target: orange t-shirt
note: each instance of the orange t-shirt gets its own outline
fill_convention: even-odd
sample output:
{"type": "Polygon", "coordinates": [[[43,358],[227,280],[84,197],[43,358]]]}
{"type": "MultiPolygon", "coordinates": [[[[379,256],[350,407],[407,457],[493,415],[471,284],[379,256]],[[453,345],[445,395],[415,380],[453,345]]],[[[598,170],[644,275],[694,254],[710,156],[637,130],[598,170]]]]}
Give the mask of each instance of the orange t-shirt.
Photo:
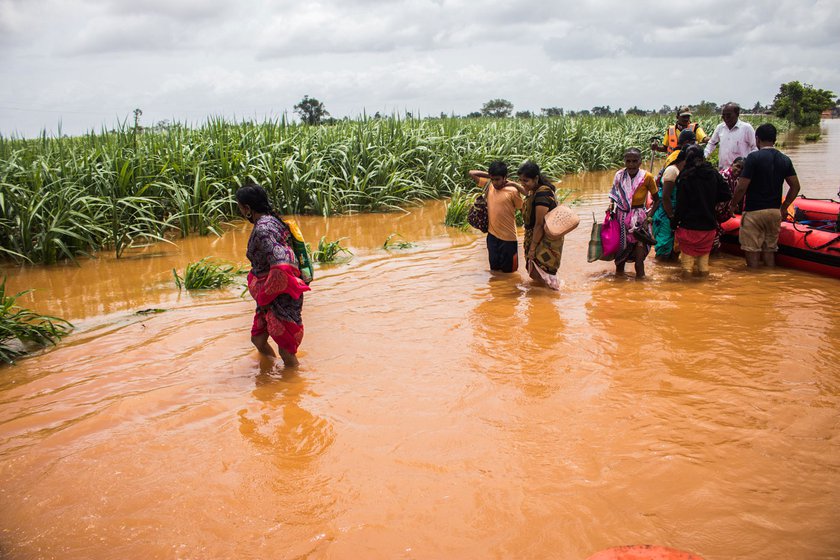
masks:
{"type": "Polygon", "coordinates": [[[488,190],[487,200],[488,204],[489,232],[500,240],[509,241],[517,241],[517,234],[514,210],[523,208],[523,201],[516,187],[505,187],[497,190],[491,183],[488,190]]]}

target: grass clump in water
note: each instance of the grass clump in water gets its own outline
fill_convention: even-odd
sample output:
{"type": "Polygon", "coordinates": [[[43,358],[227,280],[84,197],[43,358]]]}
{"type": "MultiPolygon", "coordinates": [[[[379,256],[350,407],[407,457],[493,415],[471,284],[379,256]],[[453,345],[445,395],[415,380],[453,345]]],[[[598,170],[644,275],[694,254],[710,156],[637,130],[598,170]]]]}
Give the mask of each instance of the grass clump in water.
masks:
{"type": "Polygon", "coordinates": [[[405,240],[399,233],[391,233],[386,239],[383,245],[383,249],[388,250],[398,249],[399,250],[408,249],[417,247],[416,243],[405,240]]]}
{"type": "Polygon", "coordinates": [[[333,241],[327,241],[326,236],[322,236],[319,241],[317,250],[311,251],[312,257],[316,262],[324,264],[333,263],[350,260],[354,254],[348,249],[341,246],[341,242],[347,238],[343,237],[333,241]],[[347,255],[342,258],[341,255],[347,255]]]}
{"type": "Polygon", "coordinates": [[[177,270],[173,268],[173,275],[178,289],[196,290],[213,289],[221,288],[235,283],[237,276],[247,272],[247,269],[222,261],[218,261],[208,257],[205,257],[194,263],[189,263],[185,269],[183,277],[178,274],[177,270]]]}
{"type": "Polygon", "coordinates": [[[66,320],[50,316],[42,315],[16,305],[16,300],[29,291],[20,292],[14,295],[6,295],[6,281],[5,276],[0,286],[0,361],[9,364],[13,363],[15,359],[26,354],[32,346],[42,348],[48,345],[55,345],[58,340],[70,332],[74,326],[66,320]]]}
{"type": "Polygon", "coordinates": [[[816,142],[820,140],[821,136],[822,135],[818,132],[814,132],[816,133],[809,133],[804,136],[805,143],[806,142],[816,142]]]}
{"type": "Polygon", "coordinates": [[[475,197],[465,192],[459,188],[455,188],[452,192],[450,199],[445,205],[446,210],[444,224],[451,227],[456,227],[460,229],[465,230],[469,228],[467,217],[474,203],[475,197]]]}

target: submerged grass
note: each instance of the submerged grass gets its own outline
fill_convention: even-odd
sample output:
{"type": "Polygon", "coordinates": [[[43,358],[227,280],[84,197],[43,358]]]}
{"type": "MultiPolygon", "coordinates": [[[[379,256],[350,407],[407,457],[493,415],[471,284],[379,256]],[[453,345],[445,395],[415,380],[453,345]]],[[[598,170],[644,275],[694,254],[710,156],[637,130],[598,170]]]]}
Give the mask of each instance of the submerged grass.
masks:
{"type": "Polygon", "coordinates": [[[333,241],[327,241],[325,236],[322,236],[319,241],[317,250],[311,252],[312,257],[315,262],[325,264],[348,261],[354,254],[348,249],[341,246],[341,242],[347,238],[343,237],[333,241]]]}
{"type": "Polygon", "coordinates": [[[248,270],[223,261],[216,260],[209,257],[204,257],[198,261],[187,265],[182,278],[176,269],[172,270],[177,289],[198,290],[215,289],[224,287],[235,283],[237,277],[248,270]]]}
{"type": "Polygon", "coordinates": [[[469,194],[457,187],[451,194],[449,199],[445,204],[445,214],[444,223],[446,226],[455,227],[464,230],[469,228],[467,217],[475,199],[481,193],[469,194]]]}
{"type": "Polygon", "coordinates": [[[16,359],[24,355],[33,348],[42,348],[49,345],[55,345],[58,340],[70,332],[73,327],[71,323],[63,319],[39,314],[16,305],[16,299],[29,292],[21,292],[14,295],[6,295],[6,281],[5,276],[0,286],[0,362],[11,364],[16,359]]]}
{"type": "MultiPolygon", "coordinates": [[[[195,128],[175,124],[166,129],[138,132],[129,126],[75,137],[0,138],[0,259],[49,263],[107,250],[119,257],[130,249],[176,236],[219,234],[226,219],[238,216],[233,194],[243,181],[253,180],[266,187],[275,209],[285,214],[330,214],[367,211],[388,211],[425,200],[451,197],[459,189],[472,188],[466,172],[500,158],[515,166],[527,159],[537,161],[545,173],[557,177],[567,173],[620,166],[623,152],[629,146],[645,147],[652,136],[661,136],[671,117],[561,117],[526,119],[362,119],[321,126],[300,126],[281,120],[236,123],[214,118],[195,128]]],[[[700,123],[710,131],[717,119],[700,123]]]]}
{"type": "Polygon", "coordinates": [[[393,233],[388,236],[383,244],[383,249],[387,250],[391,250],[395,249],[400,250],[409,249],[417,247],[417,243],[406,240],[403,236],[397,233],[393,233]]]}

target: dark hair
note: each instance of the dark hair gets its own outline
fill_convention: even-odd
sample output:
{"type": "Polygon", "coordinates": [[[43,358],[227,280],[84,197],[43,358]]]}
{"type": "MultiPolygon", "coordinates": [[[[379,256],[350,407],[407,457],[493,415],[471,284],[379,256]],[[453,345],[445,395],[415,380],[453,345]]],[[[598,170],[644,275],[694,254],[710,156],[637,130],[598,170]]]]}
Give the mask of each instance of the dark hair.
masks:
{"type": "Polygon", "coordinates": [[[744,157],[740,156],[739,156],[735,158],[732,163],[733,165],[744,161],[744,157]]]}
{"type": "Polygon", "coordinates": [[[726,107],[731,107],[734,111],[737,116],[741,115],[740,114],[741,108],[739,104],[731,101],[723,105],[721,109],[722,112],[726,107]]]}
{"type": "Polygon", "coordinates": [[[775,143],[777,136],[777,130],[775,126],[769,123],[765,123],[756,128],[755,133],[756,138],[765,142],[770,142],[775,143]]]}
{"type": "Polygon", "coordinates": [[[686,160],[687,153],[687,149],[680,149],[677,153],[677,155],[673,161],[668,166],[678,163],[682,162],[686,160]]]}
{"type": "Polygon", "coordinates": [[[631,147],[624,151],[623,157],[626,158],[629,154],[633,154],[639,156],[641,159],[641,150],[635,147],[631,147]]]}
{"type": "Polygon", "coordinates": [[[687,129],[685,129],[680,132],[677,144],[680,146],[687,144],[692,144],[696,143],[696,136],[695,132],[687,129]]]}
{"type": "Polygon", "coordinates": [[[493,161],[488,167],[488,174],[491,176],[503,177],[507,177],[508,173],[508,167],[506,163],[502,161],[493,161]]]}
{"type": "Polygon", "coordinates": [[[696,167],[701,165],[705,162],[704,149],[698,145],[694,144],[689,146],[685,150],[681,150],[681,154],[685,152],[686,167],[696,167]]]}
{"type": "Polygon", "coordinates": [[[517,174],[531,179],[537,179],[539,185],[549,186],[554,192],[555,187],[551,180],[541,173],[539,166],[535,163],[531,161],[525,161],[519,168],[517,174]]]}
{"type": "Polygon", "coordinates": [[[266,190],[261,186],[252,181],[248,181],[236,191],[235,196],[238,203],[248,207],[253,211],[260,214],[265,214],[273,216],[285,225],[283,219],[276,213],[271,205],[266,190]]]}

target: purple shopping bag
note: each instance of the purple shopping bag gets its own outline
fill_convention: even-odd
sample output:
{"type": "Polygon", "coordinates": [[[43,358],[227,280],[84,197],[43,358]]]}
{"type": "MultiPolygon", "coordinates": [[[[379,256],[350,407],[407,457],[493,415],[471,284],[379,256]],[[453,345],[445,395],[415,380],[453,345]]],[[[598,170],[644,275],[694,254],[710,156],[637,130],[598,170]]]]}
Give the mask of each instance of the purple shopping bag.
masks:
{"type": "Polygon", "coordinates": [[[616,214],[608,211],[607,210],[601,232],[602,252],[604,260],[613,258],[619,249],[620,243],[620,226],[616,214]]]}

